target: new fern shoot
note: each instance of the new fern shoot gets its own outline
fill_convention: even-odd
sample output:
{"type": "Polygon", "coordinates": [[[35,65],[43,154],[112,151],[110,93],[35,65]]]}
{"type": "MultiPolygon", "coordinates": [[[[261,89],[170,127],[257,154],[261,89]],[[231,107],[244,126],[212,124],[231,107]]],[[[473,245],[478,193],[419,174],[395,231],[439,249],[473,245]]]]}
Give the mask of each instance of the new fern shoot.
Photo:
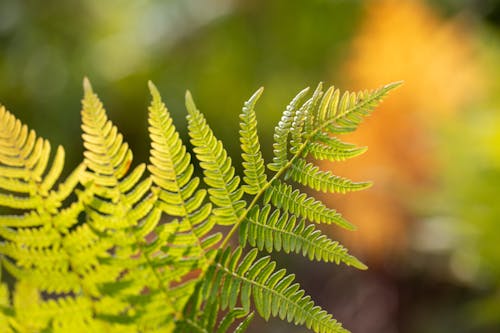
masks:
{"type": "Polygon", "coordinates": [[[50,142],[40,137],[4,108],[0,107],[0,256],[2,278],[0,289],[0,331],[5,333],[24,332],[244,332],[256,313],[265,319],[277,317],[320,333],[347,332],[331,315],[317,305],[294,280],[294,275],[281,268],[266,254],[276,251],[295,252],[312,260],[330,262],[367,269],[363,263],[348,253],[347,249],[321,232],[314,224],[330,224],[349,229],[355,228],[337,212],[300,188],[343,193],[365,189],[371,183],[351,181],[314,166],[313,160],[341,161],[361,154],[366,150],[340,140],[341,134],[353,131],[397,83],[387,85],[375,90],[342,94],[331,86],[324,92],[321,83],[311,95],[308,89],[301,90],[285,109],[274,133],[274,159],[266,167],[257,133],[256,103],[264,90],[260,89],[244,104],[240,117],[240,139],[243,162],[243,176],[238,175],[221,141],[217,139],[190,95],[186,94],[187,119],[192,152],[187,150],[156,87],[149,83],[152,98],[148,114],[150,145],[150,161],[132,167],[133,155],[122,135],[108,118],[101,102],[85,79],[81,114],[84,160],[64,179],[60,179],[65,159],[64,149],[58,146],[53,154],[50,142]],[[195,176],[194,158],[203,171],[202,179],[195,176]],[[239,245],[234,248],[229,241],[236,237],[239,245]]]}

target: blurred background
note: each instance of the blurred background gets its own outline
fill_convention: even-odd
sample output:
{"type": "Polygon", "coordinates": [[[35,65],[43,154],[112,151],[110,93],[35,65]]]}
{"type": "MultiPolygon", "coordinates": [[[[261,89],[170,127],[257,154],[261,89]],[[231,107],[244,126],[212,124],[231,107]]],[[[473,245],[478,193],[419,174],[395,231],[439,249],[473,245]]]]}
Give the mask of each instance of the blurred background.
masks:
{"type": "MultiPolygon", "coordinates": [[[[394,80],[406,81],[348,140],[370,148],[366,154],[348,162],[321,165],[337,173],[358,180],[375,180],[375,186],[365,192],[321,197],[359,227],[357,231],[347,233],[333,227],[325,229],[371,267],[367,272],[326,264],[311,264],[299,256],[280,256],[281,264],[296,272],[299,283],[352,332],[388,333],[447,332],[500,332],[500,0],[370,0],[163,0],[110,0],[36,1],[0,0],[0,101],[40,135],[66,147],[68,170],[82,159],[79,116],[82,78],[88,75],[107,108],[108,114],[124,135],[135,153],[136,163],[146,161],[148,152],[147,119],[148,92],[146,82],[150,79],[157,84],[182,134],[186,134],[184,91],[189,88],[215,131],[239,166],[238,117],[242,104],[260,85],[266,88],[257,110],[261,140],[267,161],[271,160],[273,128],[287,102],[304,86],[314,86],[320,81],[345,89],[374,88],[394,80]]],[[[303,328],[272,320],[268,325],[256,318],[250,332],[306,332],[303,328]]]]}

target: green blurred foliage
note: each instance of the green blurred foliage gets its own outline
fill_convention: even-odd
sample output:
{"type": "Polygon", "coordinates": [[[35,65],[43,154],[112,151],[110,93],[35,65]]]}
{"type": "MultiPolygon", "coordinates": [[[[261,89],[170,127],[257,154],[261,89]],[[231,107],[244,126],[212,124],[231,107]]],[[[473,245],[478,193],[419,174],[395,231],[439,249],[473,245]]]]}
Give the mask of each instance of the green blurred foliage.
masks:
{"type": "Polygon", "coordinates": [[[500,30],[491,27],[482,31],[481,46],[484,64],[488,70],[489,84],[484,94],[482,102],[471,107],[452,122],[443,125],[443,134],[440,146],[441,169],[439,173],[441,189],[429,204],[434,207],[436,214],[448,218],[432,222],[447,224],[451,235],[449,264],[452,273],[457,280],[473,289],[474,295],[471,301],[463,304],[466,316],[471,319],[469,323],[471,331],[497,332],[500,328],[500,233],[500,106],[500,30]]]}
{"type": "Polygon", "coordinates": [[[261,1],[203,0],[133,1],[31,1],[1,0],[0,5],[0,88],[3,103],[42,135],[65,146],[73,165],[79,158],[82,149],[74,134],[79,132],[79,105],[82,77],[88,75],[107,106],[110,116],[120,127],[140,160],[146,157],[146,83],[150,78],[159,86],[181,130],[185,127],[184,89],[191,89],[198,104],[210,121],[219,137],[229,143],[228,149],[234,153],[238,147],[237,140],[231,140],[237,133],[238,114],[244,101],[260,86],[266,86],[266,91],[258,110],[264,136],[271,140],[272,125],[282,110],[273,110],[277,105],[282,106],[304,85],[314,85],[321,80],[330,82],[353,34],[360,7],[358,1],[293,0],[261,1]]]}

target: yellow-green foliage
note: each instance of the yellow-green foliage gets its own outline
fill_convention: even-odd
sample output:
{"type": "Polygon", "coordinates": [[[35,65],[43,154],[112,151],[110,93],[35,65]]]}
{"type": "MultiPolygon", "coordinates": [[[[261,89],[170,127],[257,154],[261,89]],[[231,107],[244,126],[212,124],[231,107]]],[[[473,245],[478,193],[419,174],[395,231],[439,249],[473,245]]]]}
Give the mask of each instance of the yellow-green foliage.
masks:
{"type": "Polygon", "coordinates": [[[367,268],[337,242],[324,235],[309,222],[334,224],[353,229],[335,210],[286,183],[288,179],[317,190],[343,193],[366,188],[370,183],[356,183],[317,169],[308,158],[342,160],[359,155],[366,150],[341,142],[335,135],[355,130],[358,125],[396,84],[388,85],[376,90],[342,95],[332,87],[323,93],[321,84],[308,100],[306,90],[301,91],[287,107],[275,131],[274,156],[267,176],[258,138],[255,105],[262,92],[261,88],[245,103],[240,116],[240,131],[244,176],[238,176],[221,142],[216,138],[188,92],[186,99],[188,126],[194,155],[203,171],[203,182],[195,176],[192,159],[174,126],[170,115],[154,85],[150,83],[152,101],[149,110],[149,129],[151,144],[149,163],[132,167],[132,152],[117,129],[107,117],[101,102],[85,79],[81,114],[85,160],[64,180],[59,180],[64,164],[64,148],[58,147],[52,158],[50,142],[37,136],[4,108],[0,107],[0,206],[1,268],[16,281],[10,291],[5,281],[0,285],[0,332],[224,332],[231,328],[243,333],[253,316],[252,307],[266,320],[271,316],[306,326],[316,332],[347,332],[332,316],[314,304],[289,274],[266,256],[257,259],[261,250],[300,253],[312,260],[343,263],[362,269],[367,268]],[[240,247],[230,250],[229,239],[238,232],[240,247]],[[249,200],[243,200],[245,192],[249,200]]]}

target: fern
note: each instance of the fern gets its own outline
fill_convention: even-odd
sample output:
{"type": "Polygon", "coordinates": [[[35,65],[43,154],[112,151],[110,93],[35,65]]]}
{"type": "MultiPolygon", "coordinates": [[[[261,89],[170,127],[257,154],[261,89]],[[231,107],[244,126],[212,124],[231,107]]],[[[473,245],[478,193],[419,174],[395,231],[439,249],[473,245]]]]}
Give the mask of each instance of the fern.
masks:
{"type": "Polygon", "coordinates": [[[317,306],[288,273],[267,256],[258,259],[259,252],[285,251],[301,254],[311,260],[341,263],[361,269],[367,268],[343,246],[322,233],[314,224],[334,224],[350,230],[355,228],[337,212],[295,186],[300,184],[314,190],[343,193],[368,188],[369,182],[354,182],[314,166],[310,159],[344,160],[361,154],[367,149],[343,142],[339,135],[356,129],[359,124],[398,82],[376,90],[342,94],[332,87],[323,92],[321,83],[308,98],[308,89],[302,90],[287,106],[274,133],[274,158],[266,168],[257,131],[256,104],[264,89],[257,90],[244,105],[240,117],[240,141],[243,163],[243,178],[239,176],[221,141],[217,139],[188,92],[186,98],[188,127],[193,151],[203,172],[203,183],[196,175],[191,155],[181,139],[156,87],[149,83],[152,98],[148,117],[151,146],[149,162],[133,166],[133,154],[115,125],[108,119],[101,102],[88,81],[84,79],[84,97],[81,110],[84,150],[84,159],[64,181],[60,179],[64,165],[64,148],[58,147],[53,155],[49,141],[39,137],[4,108],[0,107],[0,242],[1,268],[14,278],[15,286],[10,289],[4,281],[0,286],[0,328],[2,332],[228,332],[243,333],[253,318],[252,307],[265,319],[274,317],[305,326],[316,332],[348,332],[332,316],[317,306]],[[231,251],[230,240],[238,234],[239,247],[231,251]]]}

